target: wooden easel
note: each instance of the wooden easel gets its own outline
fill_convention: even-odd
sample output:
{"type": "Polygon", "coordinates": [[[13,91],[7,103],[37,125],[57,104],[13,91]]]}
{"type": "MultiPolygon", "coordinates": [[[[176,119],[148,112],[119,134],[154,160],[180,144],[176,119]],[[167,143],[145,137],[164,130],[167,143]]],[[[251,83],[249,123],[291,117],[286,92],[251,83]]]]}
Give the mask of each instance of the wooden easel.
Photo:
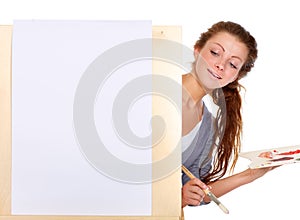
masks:
{"type": "MultiPolygon", "coordinates": [[[[12,156],[11,145],[12,136],[11,129],[12,128],[11,121],[11,75],[12,43],[13,25],[0,25],[0,220],[77,220],[128,220],[178,220],[183,219],[183,211],[181,208],[181,171],[180,167],[173,174],[162,180],[153,182],[152,187],[152,216],[47,216],[37,216],[33,215],[29,216],[17,215],[12,215],[11,210],[11,160],[12,156]]],[[[181,28],[177,26],[153,26],[153,37],[167,39],[179,42],[181,42],[181,28]]],[[[153,161],[163,156],[161,152],[157,152],[153,151],[153,161]]],[[[155,75],[155,69],[159,64],[153,63],[153,69],[155,75]]]]}

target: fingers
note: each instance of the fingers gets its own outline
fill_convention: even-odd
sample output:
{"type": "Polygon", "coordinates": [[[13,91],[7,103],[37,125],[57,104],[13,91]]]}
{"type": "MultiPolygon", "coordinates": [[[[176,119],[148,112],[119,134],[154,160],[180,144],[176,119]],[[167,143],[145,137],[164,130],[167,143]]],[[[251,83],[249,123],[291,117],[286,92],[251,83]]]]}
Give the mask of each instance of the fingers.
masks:
{"type": "Polygon", "coordinates": [[[197,195],[197,197],[200,196],[200,197],[204,197],[205,195],[206,194],[202,191],[204,190],[202,190],[197,186],[192,186],[189,188],[189,192],[194,195],[197,195]]]}
{"type": "Polygon", "coordinates": [[[196,193],[197,191],[196,192],[190,191],[185,192],[187,193],[183,193],[183,197],[182,198],[188,206],[189,205],[198,206],[202,202],[205,195],[204,194],[200,194],[196,193]]]}
{"type": "Polygon", "coordinates": [[[210,188],[204,183],[200,180],[196,178],[195,178],[191,180],[190,179],[190,183],[193,185],[194,185],[198,186],[200,189],[205,190],[210,188]]]}
{"type": "Polygon", "coordinates": [[[184,198],[186,204],[189,205],[196,206],[200,205],[203,200],[204,197],[198,196],[196,198],[195,193],[194,195],[193,193],[194,197],[188,197],[184,198]]]}
{"type": "Polygon", "coordinates": [[[189,181],[183,186],[182,191],[182,200],[183,204],[187,205],[191,205],[196,206],[200,204],[203,200],[206,195],[203,190],[208,188],[209,187],[198,179],[197,180],[196,178],[189,181]]]}

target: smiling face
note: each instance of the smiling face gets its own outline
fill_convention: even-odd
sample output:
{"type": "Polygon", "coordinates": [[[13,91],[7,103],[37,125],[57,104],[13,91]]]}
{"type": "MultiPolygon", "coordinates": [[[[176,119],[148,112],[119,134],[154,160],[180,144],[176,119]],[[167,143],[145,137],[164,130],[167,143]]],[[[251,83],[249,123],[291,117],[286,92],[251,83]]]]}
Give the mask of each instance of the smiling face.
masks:
{"type": "Polygon", "coordinates": [[[220,32],[209,39],[206,43],[203,48],[196,48],[195,51],[195,70],[194,74],[206,91],[208,92],[214,89],[223,87],[232,82],[236,79],[238,75],[240,70],[244,64],[247,58],[248,54],[248,49],[245,44],[241,42],[234,36],[228,33],[224,32],[220,32]]]}

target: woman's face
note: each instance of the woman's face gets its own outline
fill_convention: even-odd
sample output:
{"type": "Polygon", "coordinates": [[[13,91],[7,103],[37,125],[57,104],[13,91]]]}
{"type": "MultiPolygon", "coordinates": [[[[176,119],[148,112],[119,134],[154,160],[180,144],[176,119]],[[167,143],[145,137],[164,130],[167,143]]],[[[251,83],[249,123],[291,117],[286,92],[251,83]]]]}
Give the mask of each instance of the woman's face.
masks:
{"type": "Polygon", "coordinates": [[[210,91],[214,89],[223,87],[232,82],[237,78],[239,71],[243,65],[247,58],[248,53],[248,49],[245,44],[240,42],[237,38],[232,35],[225,32],[220,32],[209,39],[206,43],[203,48],[199,49],[195,49],[195,73],[196,77],[200,82],[206,91],[210,91]]]}

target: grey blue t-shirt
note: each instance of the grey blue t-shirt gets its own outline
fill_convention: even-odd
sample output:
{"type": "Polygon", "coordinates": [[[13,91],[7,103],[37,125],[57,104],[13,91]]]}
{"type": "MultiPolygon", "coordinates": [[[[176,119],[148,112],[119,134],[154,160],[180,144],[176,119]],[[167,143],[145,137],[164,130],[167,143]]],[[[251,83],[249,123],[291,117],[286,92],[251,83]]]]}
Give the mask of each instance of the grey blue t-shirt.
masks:
{"type": "MultiPolygon", "coordinates": [[[[204,109],[203,113],[202,120],[200,127],[195,137],[191,143],[191,145],[182,152],[182,162],[184,166],[192,172],[195,176],[201,180],[211,169],[212,165],[212,155],[211,157],[213,142],[213,136],[214,132],[213,125],[213,119],[214,121],[212,114],[208,110],[204,104],[204,109]]],[[[184,184],[190,179],[184,173],[182,176],[182,184],[184,184]]]]}

